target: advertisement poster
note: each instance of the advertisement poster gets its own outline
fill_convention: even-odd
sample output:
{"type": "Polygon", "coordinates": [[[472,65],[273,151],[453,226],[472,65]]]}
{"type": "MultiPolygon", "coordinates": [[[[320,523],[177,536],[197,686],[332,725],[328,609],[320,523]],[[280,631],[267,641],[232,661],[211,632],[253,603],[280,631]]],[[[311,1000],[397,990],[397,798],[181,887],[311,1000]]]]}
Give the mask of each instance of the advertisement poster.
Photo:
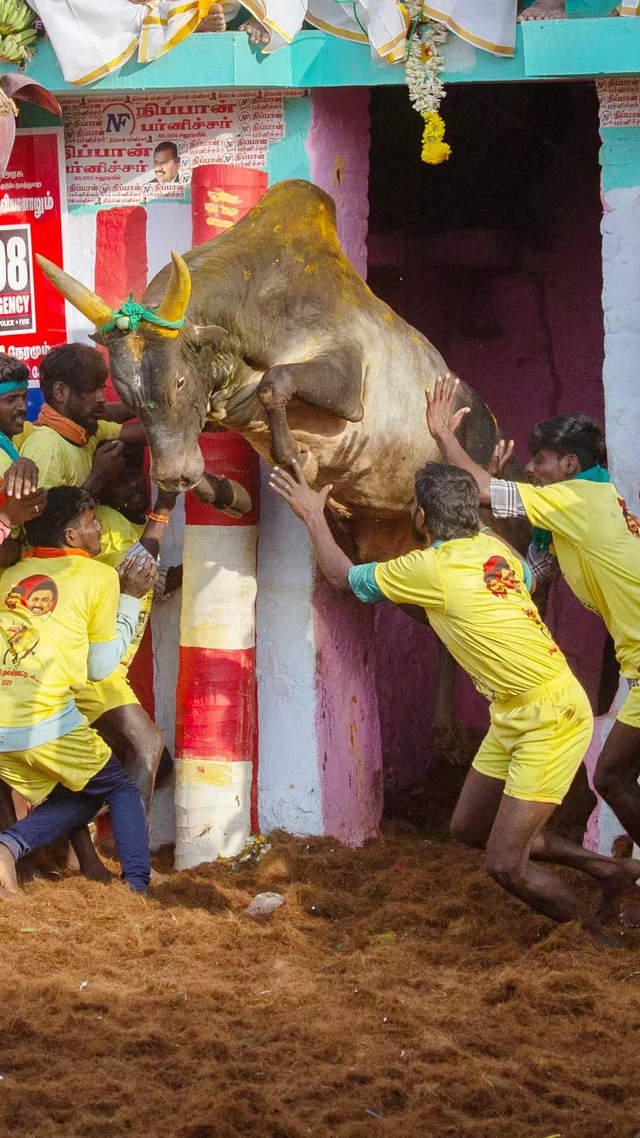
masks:
{"type": "Polygon", "coordinates": [[[600,107],[600,123],[602,127],[633,126],[640,124],[640,78],[632,77],[617,77],[596,81],[600,107]]]}
{"type": "MultiPolygon", "coordinates": [[[[32,386],[37,389],[40,358],[51,348],[66,341],[64,299],[46,282],[35,261],[35,254],[40,253],[59,265],[63,263],[63,223],[66,212],[62,128],[36,128],[18,131],[8,167],[0,183],[0,350],[25,362],[30,369],[32,386]]],[[[39,390],[34,390],[30,400],[30,415],[40,400],[39,390]]]]}
{"type": "Polygon", "coordinates": [[[284,99],[298,96],[301,92],[231,90],[227,89],[126,96],[116,100],[111,96],[66,97],[60,99],[63,115],[69,206],[87,204],[121,205],[141,203],[159,198],[185,199],[194,167],[216,163],[263,169],[270,144],[284,137],[284,99]]]}

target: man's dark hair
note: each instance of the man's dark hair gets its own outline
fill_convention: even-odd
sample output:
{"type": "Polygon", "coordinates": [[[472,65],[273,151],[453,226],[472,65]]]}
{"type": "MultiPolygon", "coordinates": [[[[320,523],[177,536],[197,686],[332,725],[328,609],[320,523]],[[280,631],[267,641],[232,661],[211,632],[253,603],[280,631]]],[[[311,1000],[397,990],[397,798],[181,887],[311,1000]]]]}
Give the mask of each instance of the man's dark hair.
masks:
{"type": "Polygon", "coordinates": [[[540,423],[534,427],[529,437],[528,446],[530,454],[534,455],[542,450],[549,450],[560,456],[575,454],[582,470],[588,469],[604,460],[605,445],[603,429],[597,421],[582,413],[576,413],[570,415],[556,416],[540,423]]]}
{"type": "Polygon", "coordinates": [[[67,385],[77,394],[104,386],[108,376],[108,368],[102,356],[96,349],[81,343],[67,343],[54,348],[44,356],[40,364],[40,387],[47,402],[51,401],[54,383],[61,382],[67,385]]]}
{"type": "Polygon", "coordinates": [[[415,493],[417,504],[422,508],[431,540],[447,540],[476,534],[479,529],[479,491],[475,480],[471,474],[455,466],[432,462],[428,462],[417,471],[415,477],[415,493]]]}
{"type": "Polygon", "coordinates": [[[171,152],[172,159],[178,162],[180,161],[176,144],[170,140],[165,142],[162,142],[157,145],[154,150],[154,160],[159,151],[167,151],[171,152]]]}
{"type": "Polygon", "coordinates": [[[59,486],[49,489],[44,512],[26,523],[25,528],[28,543],[32,546],[61,547],[65,545],[65,531],[85,510],[95,508],[95,500],[89,492],[79,487],[67,486],[59,486]]]}
{"type": "Polygon", "coordinates": [[[0,353],[0,383],[10,382],[9,381],[22,383],[28,382],[30,373],[27,366],[13,357],[4,353],[0,353]]]}
{"type": "Polygon", "coordinates": [[[124,444],[123,449],[124,464],[126,472],[133,472],[138,473],[144,468],[145,452],[145,447],[143,443],[133,443],[129,442],[124,444]]]}

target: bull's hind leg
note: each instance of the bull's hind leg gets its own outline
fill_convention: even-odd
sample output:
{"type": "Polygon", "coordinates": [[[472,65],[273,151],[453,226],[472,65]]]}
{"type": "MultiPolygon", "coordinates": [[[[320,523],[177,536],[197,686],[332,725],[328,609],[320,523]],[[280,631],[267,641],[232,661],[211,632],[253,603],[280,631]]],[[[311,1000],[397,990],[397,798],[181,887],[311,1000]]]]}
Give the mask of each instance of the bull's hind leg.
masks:
{"type": "Polygon", "coordinates": [[[274,365],[265,372],[257,389],[257,395],[265,409],[271,435],[271,453],[275,464],[288,465],[298,456],[298,448],[287,421],[287,404],[294,397],[351,422],[360,422],[364,413],[361,397],[362,383],[362,361],[360,353],[349,349],[341,349],[306,362],[274,365]]]}

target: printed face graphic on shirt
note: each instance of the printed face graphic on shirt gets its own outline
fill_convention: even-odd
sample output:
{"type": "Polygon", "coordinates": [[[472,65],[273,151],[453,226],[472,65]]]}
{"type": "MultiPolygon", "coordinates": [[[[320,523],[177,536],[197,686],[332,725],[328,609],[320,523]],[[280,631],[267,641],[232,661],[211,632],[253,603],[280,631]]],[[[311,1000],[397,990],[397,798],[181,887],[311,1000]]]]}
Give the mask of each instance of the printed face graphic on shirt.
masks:
{"type": "Polygon", "coordinates": [[[509,565],[505,558],[495,554],[483,565],[483,579],[488,589],[496,596],[505,597],[510,592],[519,593],[521,588],[515,572],[509,565]]]}
{"type": "Polygon", "coordinates": [[[624,499],[618,497],[618,503],[622,510],[627,527],[632,535],[636,537],[640,537],[640,521],[628,508],[624,499]]]}
{"type": "Polygon", "coordinates": [[[47,576],[38,574],[23,579],[15,585],[5,599],[5,605],[14,610],[25,606],[35,617],[44,616],[54,611],[58,598],[58,591],[55,582],[47,576]]]}

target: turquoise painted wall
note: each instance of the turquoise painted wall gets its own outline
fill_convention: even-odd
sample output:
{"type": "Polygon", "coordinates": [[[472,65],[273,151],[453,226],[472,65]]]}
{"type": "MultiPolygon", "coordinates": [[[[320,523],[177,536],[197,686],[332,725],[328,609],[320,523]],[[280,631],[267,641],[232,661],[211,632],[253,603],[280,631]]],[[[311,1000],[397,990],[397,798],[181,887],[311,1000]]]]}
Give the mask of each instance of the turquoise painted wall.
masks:
{"type": "Polygon", "coordinates": [[[293,97],[284,99],[285,125],[285,137],[278,142],[271,144],[267,155],[267,168],[270,186],[286,178],[297,177],[310,179],[310,161],[305,145],[311,122],[311,99],[307,97],[293,97]]]}
{"type": "Polygon", "coordinates": [[[601,129],[602,143],[600,154],[600,160],[602,171],[602,187],[605,192],[614,189],[625,189],[640,186],[640,126],[638,127],[608,127],[601,129]]]}

